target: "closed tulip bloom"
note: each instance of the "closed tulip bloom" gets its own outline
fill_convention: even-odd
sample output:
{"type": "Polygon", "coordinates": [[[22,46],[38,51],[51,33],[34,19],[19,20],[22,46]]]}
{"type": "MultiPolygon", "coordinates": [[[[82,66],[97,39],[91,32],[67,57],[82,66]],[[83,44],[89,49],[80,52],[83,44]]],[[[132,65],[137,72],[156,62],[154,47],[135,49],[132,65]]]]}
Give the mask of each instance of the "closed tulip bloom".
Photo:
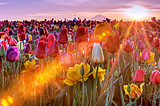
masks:
{"type": "Polygon", "coordinates": [[[78,45],[78,50],[81,54],[85,55],[89,54],[90,50],[91,50],[91,46],[86,42],[80,42],[78,45]]]}
{"type": "Polygon", "coordinates": [[[39,35],[39,41],[45,40],[43,41],[48,42],[48,40],[46,36],[42,36],[41,38],[39,35]]]}
{"type": "Polygon", "coordinates": [[[9,41],[9,45],[11,46],[15,46],[17,43],[17,41],[13,38],[12,37],[9,41]]]}
{"type": "Polygon", "coordinates": [[[26,34],[26,40],[28,43],[32,43],[33,41],[32,35],[28,34],[26,34]]]}
{"type": "Polygon", "coordinates": [[[20,41],[24,41],[25,40],[25,36],[26,34],[22,32],[21,34],[18,34],[19,38],[20,41]]]}
{"type": "Polygon", "coordinates": [[[43,35],[44,33],[44,29],[41,27],[39,30],[39,35],[43,35]]]}
{"type": "Polygon", "coordinates": [[[68,51],[73,52],[74,50],[74,44],[72,43],[71,42],[68,46],[68,51]]]}
{"type": "Polygon", "coordinates": [[[53,32],[55,33],[53,33],[55,37],[58,37],[58,35],[56,31],[53,32]]]}
{"type": "Polygon", "coordinates": [[[47,54],[48,56],[55,57],[58,55],[59,55],[59,46],[57,41],[55,40],[49,49],[48,48],[47,54]]]}
{"type": "Polygon", "coordinates": [[[48,32],[46,27],[44,26],[43,25],[44,33],[44,35],[45,33],[47,37],[48,33],[48,32]]]}
{"type": "MultiPolygon", "coordinates": [[[[115,35],[115,33],[112,37],[112,35],[107,36],[106,43],[106,47],[108,52],[113,53],[118,52],[120,45],[119,39],[119,35],[115,35]]],[[[114,33],[114,32],[113,31],[113,33],[114,33]]]]}
{"type": "Polygon", "coordinates": [[[150,81],[155,84],[160,84],[160,72],[158,70],[154,70],[154,72],[153,70],[150,77],[150,81]]]}
{"type": "Polygon", "coordinates": [[[106,40],[106,38],[108,34],[108,32],[111,32],[112,30],[112,29],[109,23],[105,22],[104,23],[98,24],[96,26],[94,31],[94,35],[95,39],[96,39],[101,42],[105,42],[106,40]]]}
{"type": "Polygon", "coordinates": [[[31,47],[29,43],[26,43],[23,48],[23,52],[25,53],[29,53],[31,51],[31,47]]]}
{"type": "Polygon", "coordinates": [[[129,36],[128,32],[127,34],[128,29],[129,29],[127,25],[125,24],[121,29],[121,37],[124,38],[128,38],[129,36]]]}
{"type": "Polygon", "coordinates": [[[144,81],[145,71],[142,70],[144,69],[137,69],[135,74],[133,78],[133,81],[138,82],[140,83],[144,81]]]}
{"type": "Polygon", "coordinates": [[[145,48],[145,47],[144,43],[140,40],[138,42],[138,49],[140,50],[144,50],[145,48]]]}
{"type": "Polygon", "coordinates": [[[147,49],[145,49],[141,55],[141,59],[145,61],[149,60],[150,58],[150,51],[147,49]]]}
{"type": "Polygon", "coordinates": [[[70,66],[71,62],[70,57],[67,53],[63,52],[64,53],[60,56],[59,63],[63,66],[70,66]]]}
{"type": "Polygon", "coordinates": [[[14,46],[10,46],[7,50],[5,56],[7,61],[9,62],[13,62],[18,60],[19,56],[19,49],[18,48],[14,46]]]}
{"type": "Polygon", "coordinates": [[[48,35],[47,40],[48,38],[48,43],[51,41],[53,41],[54,43],[55,39],[55,38],[53,34],[52,33],[48,35]]]}
{"type": "Polygon", "coordinates": [[[63,28],[60,33],[58,37],[58,41],[60,44],[64,44],[68,42],[67,30],[68,32],[67,28],[63,28]]]}
{"type": "Polygon", "coordinates": [[[80,42],[88,40],[87,39],[87,35],[85,27],[80,26],[77,30],[76,32],[75,39],[74,37],[75,42],[80,42]]]}
{"type": "Polygon", "coordinates": [[[34,29],[32,32],[32,35],[38,35],[38,31],[34,29]]]}
{"type": "Polygon", "coordinates": [[[13,35],[13,32],[11,28],[8,33],[9,36],[13,35]]]}
{"type": "Polygon", "coordinates": [[[36,48],[35,53],[35,57],[41,59],[45,58],[46,56],[47,58],[47,46],[46,42],[42,40],[43,41],[39,41],[36,48]]]}
{"type": "Polygon", "coordinates": [[[155,47],[159,47],[159,39],[160,38],[157,37],[153,38],[152,43],[153,46],[155,47]]]}
{"type": "Polygon", "coordinates": [[[128,52],[132,52],[134,47],[134,42],[132,41],[131,43],[128,39],[125,43],[124,47],[124,51],[128,52]]]}
{"type": "Polygon", "coordinates": [[[102,49],[99,43],[94,43],[92,51],[92,61],[95,63],[102,63],[104,61],[104,57],[102,49]]]}
{"type": "Polygon", "coordinates": [[[22,24],[20,24],[18,28],[18,32],[16,33],[20,34],[25,32],[24,25],[22,24]]]}

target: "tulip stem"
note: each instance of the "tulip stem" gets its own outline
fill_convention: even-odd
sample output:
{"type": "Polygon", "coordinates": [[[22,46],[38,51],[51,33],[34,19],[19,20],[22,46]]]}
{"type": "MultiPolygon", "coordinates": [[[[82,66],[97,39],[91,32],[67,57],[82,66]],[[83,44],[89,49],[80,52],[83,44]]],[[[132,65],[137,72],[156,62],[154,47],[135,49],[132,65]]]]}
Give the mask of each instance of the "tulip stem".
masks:
{"type": "Polygon", "coordinates": [[[157,85],[155,85],[154,95],[152,103],[152,106],[156,106],[156,93],[157,85]]]}
{"type": "Polygon", "coordinates": [[[4,77],[3,64],[3,58],[1,61],[1,65],[2,77],[2,91],[4,88],[4,77]]]}
{"type": "Polygon", "coordinates": [[[41,84],[43,84],[43,78],[42,65],[42,59],[40,59],[40,78],[38,79],[41,79],[42,76],[42,83],[41,80],[40,81],[40,93],[41,91],[40,98],[40,106],[42,106],[43,100],[42,96],[43,96],[42,92],[43,92],[41,84]]]}
{"type": "Polygon", "coordinates": [[[13,74],[13,79],[15,76],[15,71],[14,66],[14,62],[12,62],[13,74]]]}
{"type": "Polygon", "coordinates": [[[113,85],[114,79],[114,72],[115,74],[114,67],[115,67],[114,64],[114,52],[113,54],[113,58],[112,71],[111,84],[111,98],[110,96],[111,100],[113,99],[114,91],[114,83],[113,85]]]}
{"type": "Polygon", "coordinates": [[[156,55],[156,48],[154,46],[154,54],[155,52],[153,64],[153,68],[155,71],[155,67],[156,55]]]}
{"type": "Polygon", "coordinates": [[[84,78],[82,74],[82,81],[83,93],[82,102],[82,106],[85,106],[85,95],[84,82],[84,78]]]}
{"type": "Polygon", "coordinates": [[[98,76],[98,71],[99,65],[98,63],[96,73],[96,77],[94,82],[93,95],[93,105],[97,104],[96,103],[96,94],[97,96],[96,89],[98,76]]]}

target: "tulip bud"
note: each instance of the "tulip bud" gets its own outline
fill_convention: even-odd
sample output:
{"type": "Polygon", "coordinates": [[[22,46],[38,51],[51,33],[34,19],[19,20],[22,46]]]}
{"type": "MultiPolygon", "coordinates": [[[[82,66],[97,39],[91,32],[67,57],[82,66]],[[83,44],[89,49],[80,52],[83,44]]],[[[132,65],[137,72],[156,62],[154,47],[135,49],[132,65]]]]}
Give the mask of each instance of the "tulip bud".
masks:
{"type": "Polygon", "coordinates": [[[117,78],[119,75],[118,71],[116,70],[114,73],[115,78],[117,78]]]}
{"type": "Polygon", "coordinates": [[[131,89],[130,84],[128,84],[127,89],[127,90],[130,94],[131,89]]]}
{"type": "Polygon", "coordinates": [[[5,57],[5,50],[3,45],[1,45],[0,52],[0,57],[5,57]]]}
{"type": "Polygon", "coordinates": [[[83,71],[85,71],[83,65],[82,65],[80,70],[80,74],[83,76],[85,72],[83,71]]]}

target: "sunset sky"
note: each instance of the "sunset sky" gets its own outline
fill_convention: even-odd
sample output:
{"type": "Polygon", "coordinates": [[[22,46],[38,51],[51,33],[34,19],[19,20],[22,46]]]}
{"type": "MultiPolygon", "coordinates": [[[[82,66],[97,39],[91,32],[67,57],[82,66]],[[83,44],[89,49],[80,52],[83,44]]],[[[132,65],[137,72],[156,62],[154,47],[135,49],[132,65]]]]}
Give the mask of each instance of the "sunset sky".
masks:
{"type": "Polygon", "coordinates": [[[154,16],[158,19],[160,19],[160,1],[158,0],[0,0],[0,20],[6,20],[4,19],[13,20],[23,20],[28,19],[26,20],[34,19],[43,20],[44,18],[49,19],[53,18],[58,19],[62,19],[66,18],[69,19],[73,19],[76,14],[76,19],[77,17],[90,19],[95,16],[99,14],[109,18],[112,19],[122,19],[133,20],[133,18],[129,12],[132,8],[136,7],[140,7],[141,8],[136,8],[135,12],[137,13],[141,10],[145,10],[145,14],[141,19],[140,17],[141,20],[145,19],[149,19],[154,16]]]}

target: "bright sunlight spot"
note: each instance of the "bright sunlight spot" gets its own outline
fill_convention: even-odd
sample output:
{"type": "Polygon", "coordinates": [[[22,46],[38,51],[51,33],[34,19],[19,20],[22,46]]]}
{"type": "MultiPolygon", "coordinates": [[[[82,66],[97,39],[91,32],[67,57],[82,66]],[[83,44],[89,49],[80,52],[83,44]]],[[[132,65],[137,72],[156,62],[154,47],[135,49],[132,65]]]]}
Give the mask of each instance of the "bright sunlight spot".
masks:
{"type": "Polygon", "coordinates": [[[134,8],[128,9],[128,11],[129,15],[135,19],[138,19],[143,17],[146,16],[147,12],[146,13],[147,9],[145,8],[137,5],[133,7],[134,8]]]}

